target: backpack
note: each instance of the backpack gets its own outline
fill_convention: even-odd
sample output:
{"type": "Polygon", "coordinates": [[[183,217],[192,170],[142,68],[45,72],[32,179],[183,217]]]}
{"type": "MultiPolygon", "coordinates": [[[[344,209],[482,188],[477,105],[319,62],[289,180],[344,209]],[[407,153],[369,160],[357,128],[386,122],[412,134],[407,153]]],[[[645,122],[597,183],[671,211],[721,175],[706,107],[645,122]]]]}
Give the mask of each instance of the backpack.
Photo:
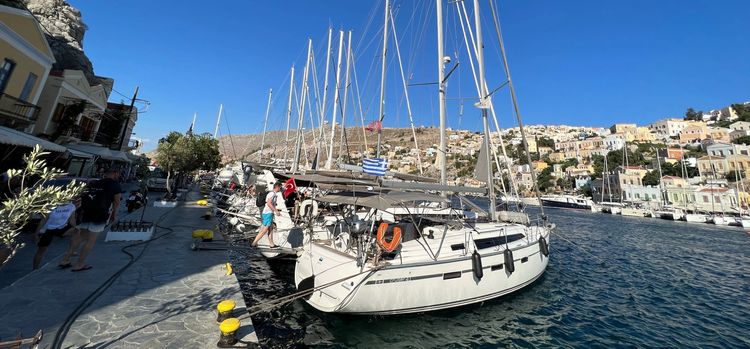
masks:
{"type": "Polygon", "coordinates": [[[268,193],[268,191],[261,191],[256,197],[256,206],[260,208],[265,206],[266,205],[266,201],[265,199],[268,193]]]}
{"type": "Polygon", "coordinates": [[[102,180],[98,180],[89,184],[81,198],[81,209],[83,213],[83,220],[86,222],[102,223],[106,222],[109,217],[109,207],[111,204],[107,198],[104,186],[102,180]]]}

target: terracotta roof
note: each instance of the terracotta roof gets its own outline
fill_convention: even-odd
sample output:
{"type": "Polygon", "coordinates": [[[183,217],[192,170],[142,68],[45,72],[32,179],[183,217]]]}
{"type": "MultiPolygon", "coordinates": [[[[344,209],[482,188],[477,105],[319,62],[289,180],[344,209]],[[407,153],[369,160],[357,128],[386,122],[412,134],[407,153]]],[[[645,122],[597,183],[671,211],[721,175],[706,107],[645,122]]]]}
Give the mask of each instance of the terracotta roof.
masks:
{"type": "Polygon", "coordinates": [[[721,193],[726,192],[729,190],[726,188],[703,188],[697,191],[702,192],[719,192],[721,193]]]}

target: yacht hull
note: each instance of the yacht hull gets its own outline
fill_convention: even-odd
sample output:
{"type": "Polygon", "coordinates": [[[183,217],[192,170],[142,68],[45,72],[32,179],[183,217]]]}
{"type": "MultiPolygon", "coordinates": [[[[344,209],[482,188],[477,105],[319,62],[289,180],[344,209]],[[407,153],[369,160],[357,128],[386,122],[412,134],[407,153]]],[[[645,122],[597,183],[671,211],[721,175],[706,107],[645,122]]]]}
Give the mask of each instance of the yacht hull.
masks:
{"type": "Polygon", "coordinates": [[[707,215],[703,214],[686,214],[685,217],[686,221],[692,223],[707,223],[709,222],[709,218],[707,215]]]}
{"type": "MultiPolygon", "coordinates": [[[[505,266],[503,248],[492,248],[481,251],[482,277],[478,278],[472,262],[471,253],[461,257],[442,260],[402,264],[397,264],[398,256],[392,264],[376,268],[368,263],[364,268],[358,267],[354,257],[319,244],[308,245],[298,258],[295,270],[295,282],[299,290],[320,287],[306,299],[310,305],[323,312],[381,315],[424,312],[456,307],[484,301],[511,293],[528,286],[543,274],[550,260],[542,253],[537,239],[523,246],[513,249],[515,269],[511,274],[505,266]]],[[[549,231],[544,238],[549,239],[549,231]]]]}

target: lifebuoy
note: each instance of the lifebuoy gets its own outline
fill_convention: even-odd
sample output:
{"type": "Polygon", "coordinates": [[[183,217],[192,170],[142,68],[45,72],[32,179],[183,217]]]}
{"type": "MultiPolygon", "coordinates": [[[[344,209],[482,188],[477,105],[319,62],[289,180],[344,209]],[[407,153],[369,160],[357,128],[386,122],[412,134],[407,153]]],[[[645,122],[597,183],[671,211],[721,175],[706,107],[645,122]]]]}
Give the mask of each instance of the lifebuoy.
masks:
{"type": "Polygon", "coordinates": [[[379,225],[377,233],[377,241],[380,246],[384,251],[389,253],[394,251],[398,246],[401,240],[401,236],[402,236],[400,227],[393,227],[393,235],[390,241],[386,241],[385,234],[389,227],[388,223],[383,222],[379,225]]]}
{"type": "Polygon", "coordinates": [[[299,208],[299,212],[300,216],[307,217],[308,217],[307,211],[308,207],[308,206],[312,206],[312,217],[317,217],[318,215],[318,202],[310,199],[308,199],[301,202],[299,208]]]}

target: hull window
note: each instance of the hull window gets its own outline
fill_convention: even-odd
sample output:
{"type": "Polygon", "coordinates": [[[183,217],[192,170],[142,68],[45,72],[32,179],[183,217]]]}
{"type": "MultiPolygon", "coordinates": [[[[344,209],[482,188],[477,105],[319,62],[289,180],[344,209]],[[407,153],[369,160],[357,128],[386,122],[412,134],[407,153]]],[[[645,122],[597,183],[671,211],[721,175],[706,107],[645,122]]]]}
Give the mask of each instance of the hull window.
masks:
{"type": "Polygon", "coordinates": [[[525,238],[524,234],[515,234],[511,235],[498,237],[486,238],[474,240],[476,245],[477,249],[484,249],[498,246],[513,242],[525,238]]]}
{"type": "Polygon", "coordinates": [[[528,257],[524,257],[521,259],[521,263],[524,263],[528,261],[528,257]]]}
{"type": "Polygon", "coordinates": [[[446,280],[451,279],[460,278],[462,273],[459,270],[458,272],[454,272],[448,273],[443,274],[443,279],[446,280]]]}
{"type": "Polygon", "coordinates": [[[452,244],[451,247],[452,251],[461,250],[465,249],[465,248],[464,244],[452,244]]]}
{"type": "Polygon", "coordinates": [[[495,265],[491,266],[491,271],[493,271],[502,270],[503,268],[503,264],[497,264],[499,265],[495,265]]]}

